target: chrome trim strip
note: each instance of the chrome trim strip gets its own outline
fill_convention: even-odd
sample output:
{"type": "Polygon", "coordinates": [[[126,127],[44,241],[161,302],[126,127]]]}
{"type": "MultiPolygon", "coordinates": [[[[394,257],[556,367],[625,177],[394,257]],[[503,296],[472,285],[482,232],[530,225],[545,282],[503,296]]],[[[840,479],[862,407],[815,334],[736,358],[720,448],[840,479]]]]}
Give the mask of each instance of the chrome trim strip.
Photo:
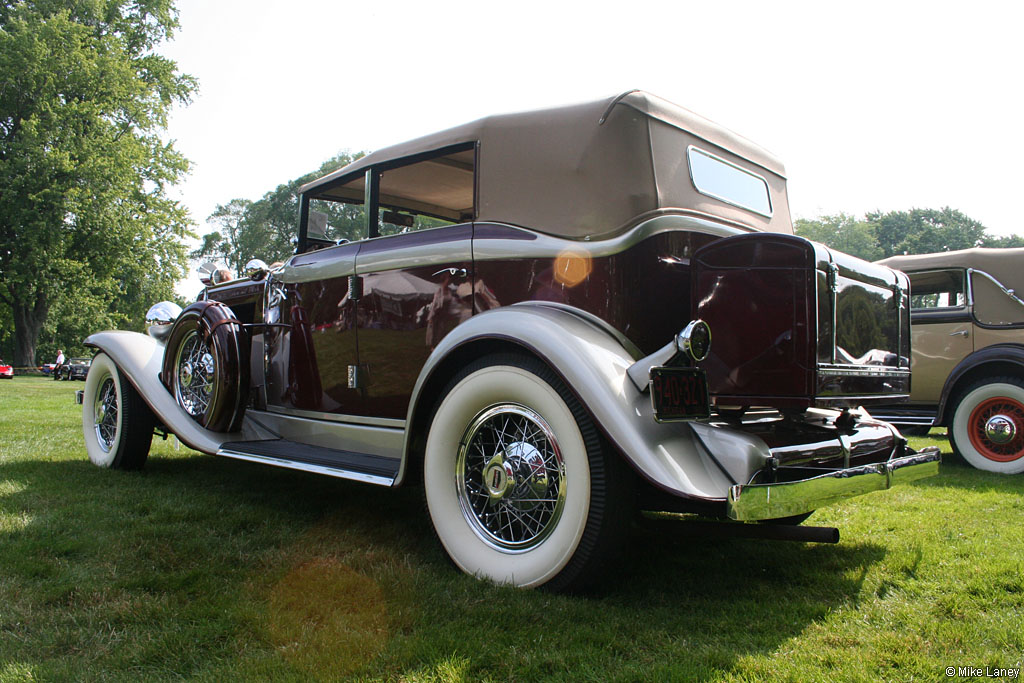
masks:
{"type": "Polygon", "coordinates": [[[348,248],[352,252],[347,255],[343,253],[334,258],[326,258],[319,260],[294,264],[295,257],[290,258],[280,270],[273,277],[273,281],[288,284],[296,284],[326,279],[352,276],[355,272],[356,250],[351,250],[351,242],[317,251],[319,255],[329,254],[334,249],[342,250],[348,248]]]}
{"type": "Polygon", "coordinates": [[[901,369],[893,369],[892,366],[866,366],[860,365],[854,366],[840,365],[818,364],[819,373],[826,373],[832,375],[896,378],[905,377],[911,374],[911,370],[901,369]]]}
{"type": "Polygon", "coordinates": [[[406,425],[406,420],[394,418],[381,418],[353,415],[342,415],[270,405],[266,407],[266,411],[294,417],[345,424],[374,426],[395,429],[404,429],[406,425]]]}
{"type": "Polygon", "coordinates": [[[522,227],[492,221],[486,224],[512,228],[534,236],[529,240],[473,237],[473,258],[475,262],[511,259],[525,259],[554,258],[566,251],[584,252],[592,258],[600,258],[619,254],[641,242],[660,233],[683,230],[724,237],[755,232],[741,229],[690,215],[670,214],[653,217],[640,223],[623,234],[607,239],[594,242],[560,238],[533,231],[522,227]]]}
{"type": "Polygon", "coordinates": [[[727,501],[727,513],[729,518],[740,521],[750,521],[782,518],[813,511],[823,506],[874,491],[887,489],[891,486],[938,474],[941,457],[938,447],[929,447],[918,453],[891,459],[887,462],[836,470],[800,481],[768,484],[737,485],[730,488],[727,501]]]}
{"type": "Polygon", "coordinates": [[[373,238],[374,242],[389,240],[395,241],[394,247],[387,249],[383,248],[365,252],[361,250],[356,260],[355,274],[362,275],[396,269],[407,269],[472,261],[471,232],[463,223],[452,226],[443,226],[432,229],[373,238]],[[414,245],[402,245],[403,238],[407,238],[412,235],[421,236],[428,232],[446,230],[454,227],[465,227],[467,234],[464,239],[454,239],[414,245]]]}
{"type": "MultiPolygon", "coordinates": [[[[972,268],[967,268],[967,278],[969,283],[972,275],[976,273],[988,279],[1003,291],[1006,295],[1024,306],[1024,300],[1017,296],[1015,290],[1009,289],[993,276],[984,271],[972,268]]],[[[973,307],[973,287],[971,290],[971,304],[973,307]]]]}
{"type": "Polygon", "coordinates": [[[268,465],[318,474],[344,479],[385,486],[392,486],[394,479],[361,473],[352,471],[312,464],[293,461],[267,456],[254,455],[220,448],[215,454],[218,456],[247,461],[268,465]]]}
{"type": "Polygon", "coordinates": [[[934,418],[926,416],[904,415],[889,413],[882,413],[872,412],[872,418],[892,424],[898,427],[903,426],[926,426],[930,427],[934,426],[934,418]]]}

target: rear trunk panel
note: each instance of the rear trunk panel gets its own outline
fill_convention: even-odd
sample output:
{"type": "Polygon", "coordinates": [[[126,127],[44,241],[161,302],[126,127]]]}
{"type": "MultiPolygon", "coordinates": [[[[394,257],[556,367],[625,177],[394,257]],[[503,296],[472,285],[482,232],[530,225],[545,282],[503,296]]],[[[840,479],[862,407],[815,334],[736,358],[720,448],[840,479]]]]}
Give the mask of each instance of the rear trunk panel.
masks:
{"type": "Polygon", "coordinates": [[[710,244],[694,254],[693,285],[695,315],[709,323],[714,337],[710,356],[700,365],[706,370],[712,399],[718,405],[762,405],[782,408],[841,407],[904,399],[910,389],[909,350],[908,282],[904,276],[795,236],[761,233],[726,238],[710,244]]]}

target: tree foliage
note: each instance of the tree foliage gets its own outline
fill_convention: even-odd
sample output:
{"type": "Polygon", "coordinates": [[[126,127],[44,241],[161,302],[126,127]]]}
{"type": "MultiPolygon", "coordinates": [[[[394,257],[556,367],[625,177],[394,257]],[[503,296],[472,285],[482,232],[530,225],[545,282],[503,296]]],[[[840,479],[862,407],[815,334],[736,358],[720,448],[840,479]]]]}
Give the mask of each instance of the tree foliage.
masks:
{"type": "Polygon", "coordinates": [[[939,210],[931,209],[912,209],[908,211],[874,212],[868,213],[865,219],[873,228],[884,257],[902,254],[920,254],[959,250],[983,245],[987,237],[985,226],[955,209],[945,207],[939,210]]]}
{"type": "Polygon", "coordinates": [[[182,239],[190,234],[187,211],[165,193],[187,170],[189,162],[161,137],[172,105],[188,102],[197,85],[193,78],[178,73],[176,64],[153,51],[177,29],[177,14],[171,0],[5,0],[0,9],[0,306],[9,307],[14,329],[14,363],[33,365],[37,342],[45,327],[58,344],[61,332],[79,334],[101,327],[138,326],[147,304],[156,298],[169,298],[187,259],[182,239]],[[63,318],[55,324],[49,317],[59,311],[63,318]]]}
{"type": "Polygon", "coordinates": [[[921,254],[966,249],[979,246],[990,247],[1011,247],[1024,246],[1024,236],[1017,235],[1001,236],[990,235],[983,224],[950,207],[939,209],[913,209],[905,211],[871,212],[862,219],[843,213],[795,221],[794,227],[797,234],[869,261],[905,254],[921,254]]]}
{"type": "MultiPolygon", "coordinates": [[[[363,152],[352,153],[343,152],[325,162],[316,170],[280,185],[257,201],[234,199],[218,206],[207,222],[215,225],[218,229],[204,235],[200,247],[190,254],[191,258],[214,260],[224,263],[237,274],[251,258],[259,258],[269,263],[285,259],[292,254],[294,247],[291,240],[296,234],[299,211],[299,188],[310,181],[328,174],[364,156],[363,152]]],[[[363,211],[361,206],[319,202],[312,208],[328,214],[328,237],[332,239],[356,239],[363,224],[363,211]]]]}
{"type": "Polygon", "coordinates": [[[825,215],[812,220],[802,219],[795,221],[794,227],[797,234],[811,240],[825,244],[842,252],[870,261],[882,258],[882,251],[875,236],[873,228],[870,224],[846,213],[840,213],[833,215],[825,215]]]}

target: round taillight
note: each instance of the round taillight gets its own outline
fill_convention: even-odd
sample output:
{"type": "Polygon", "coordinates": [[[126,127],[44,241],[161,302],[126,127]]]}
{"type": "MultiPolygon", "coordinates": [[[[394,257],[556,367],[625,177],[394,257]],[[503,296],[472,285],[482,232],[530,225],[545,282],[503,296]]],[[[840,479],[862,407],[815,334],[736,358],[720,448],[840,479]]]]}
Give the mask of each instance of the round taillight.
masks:
{"type": "Polygon", "coordinates": [[[676,341],[678,350],[688,354],[694,361],[702,361],[707,357],[711,346],[711,333],[709,325],[702,320],[698,319],[690,322],[678,335],[676,341]]]}

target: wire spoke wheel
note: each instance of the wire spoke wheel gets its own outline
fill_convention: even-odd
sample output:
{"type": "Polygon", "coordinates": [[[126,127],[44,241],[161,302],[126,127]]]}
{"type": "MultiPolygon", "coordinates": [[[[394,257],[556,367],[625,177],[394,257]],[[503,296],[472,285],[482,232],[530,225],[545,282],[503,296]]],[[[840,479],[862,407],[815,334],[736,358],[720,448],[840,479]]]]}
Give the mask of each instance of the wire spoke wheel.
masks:
{"type": "Polygon", "coordinates": [[[107,376],[101,384],[95,405],[94,416],[94,426],[97,442],[103,451],[109,452],[115,442],[118,425],[118,400],[117,391],[112,377],[107,376]]]}
{"type": "Polygon", "coordinates": [[[202,338],[197,330],[192,330],[179,345],[175,366],[174,384],[175,396],[179,404],[193,417],[200,417],[205,415],[216,395],[217,362],[215,355],[207,342],[202,338]]]}
{"type": "Polygon", "coordinates": [[[525,406],[514,404],[500,404],[484,410],[472,421],[462,439],[456,461],[457,490],[463,515],[483,541],[497,549],[511,552],[528,550],[544,541],[556,526],[563,510],[566,496],[566,483],[564,462],[553,432],[539,415],[525,406]]]}
{"type": "Polygon", "coordinates": [[[563,381],[542,361],[522,354],[496,353],[470,362],[448,380],[433,410],[426,437],[422,471],[426,503],[436,535],[453,563],[468,574],[504,584],[560,590],[584,588],[600,580],[616,561],[631,518],[630,474],[604,446],[593,422],[563,381]]]}
{"type": "Polygon", "coordinates": [[[86,383],[82,396],[82,427],[86,450],[91,461],[97,466],[116,469],[141,469],[147,459],[156,422],[154,415],[126,375],[109,356],[101,352],[96,355],[85,379],[86,383]]]}

